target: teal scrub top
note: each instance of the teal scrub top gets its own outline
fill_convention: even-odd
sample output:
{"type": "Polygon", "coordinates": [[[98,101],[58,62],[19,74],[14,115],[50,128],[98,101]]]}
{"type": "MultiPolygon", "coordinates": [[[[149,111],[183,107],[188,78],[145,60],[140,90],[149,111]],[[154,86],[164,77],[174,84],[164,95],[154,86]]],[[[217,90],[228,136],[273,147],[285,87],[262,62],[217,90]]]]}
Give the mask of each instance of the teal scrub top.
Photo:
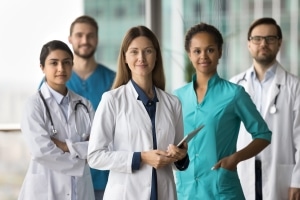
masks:
{"type": "Polygon", "coordinates": [[[237,171],[232,171],[222,168],[215,170],[211,169],[219,160],[236,152],[236,145],[241,122],[243,122],[247,131],[251,134],[253,139],[256,138],[271,140],[271,132],[252,101],[250,97],[241,86],[234,84],[219,77],[217,73],[208,81],[208,88],[202,102],[198,103],[194,87],[196,76],[193,77],[193,81],[173,92],[181,100],[184,122],[184,135],[188,133],[204,123],[205,127],[188,143],[188,154],[190,158],[190,163],[188,168],[184,171],[176,172],[176,183],[178,198],[180,200],[211,199],[238,200],[245,199],[242,190],[238,176],[237,171]]]}

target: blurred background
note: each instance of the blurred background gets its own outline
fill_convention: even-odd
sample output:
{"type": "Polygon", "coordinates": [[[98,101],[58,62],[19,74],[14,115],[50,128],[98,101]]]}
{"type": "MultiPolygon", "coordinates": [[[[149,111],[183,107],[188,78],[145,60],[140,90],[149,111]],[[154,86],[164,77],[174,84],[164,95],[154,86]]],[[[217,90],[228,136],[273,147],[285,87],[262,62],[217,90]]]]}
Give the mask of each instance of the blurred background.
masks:
{"type": "Polygon", "coordinates": [[[167,83],[166,90],[170,92],[189,81],[192,73],[184,49],[184,36],[186,31],[195,24],[205,22],[213,25],[218,28],[223,35],[225,42],[223,49],[223,56],[220,61],[218,68],[219,75],[226,79],[246,69],[252,64],[247,47],[247,33],[249,25],[256,19],[262,17],[273,17],[281,26],[283,33],[283,44],[277,58],[287,70],[299,76],[300,72],[299,61],[300,57],[299,44],[300,21],[299,14],[300,5],[298,0],[175,0],[42,0],[0,0],[0,22],[1,26],[0,37],[0,165],[0,200],[12,200],[16,199],[27,169],[30,156],[19,129],[19,125],[25,100],[36,91],[43,75],[39,67],[39,56],[42,45],[50,40],[58,39],[68,43],[69,28],[72,21],[77,17],[83,14],[90,15],[97,20],[99,27],[99,43],[96,55],[98,62],[102,63],[115,70],[119,50],[122,39],[128,29],[137,25],[146,25],[154,31],[160,40],[163,56],[167,83]]]}

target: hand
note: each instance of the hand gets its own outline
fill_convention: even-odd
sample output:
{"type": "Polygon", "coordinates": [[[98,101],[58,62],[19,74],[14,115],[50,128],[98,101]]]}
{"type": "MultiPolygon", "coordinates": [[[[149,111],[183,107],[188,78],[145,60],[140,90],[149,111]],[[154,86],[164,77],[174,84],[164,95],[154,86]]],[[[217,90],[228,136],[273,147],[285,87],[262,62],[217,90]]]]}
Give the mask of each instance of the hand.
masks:
{"type": "Polygon", "coordinates": [[[289,198],[287,199],[292,200],[300,200],[300,188],[294,188],[290,187],[289,190],[289,198]]]}
{"type": "Polygon", "coordinates": [[[51,140],[55,143],[58,148],[59,148],[64,152],[69,152],[69,150],[67,144],[64,142],[62,142],[55,138],[51,137],[51,140]]]}
{"type": "Polygon", "coordinates": [[[176,159],[176,161],[181,160],[186,157],[187,153],[188,146],[186,142],[184,142],[180,147],[180,148],[172,144],[169,145],[167,150],[168,156],[176,159]]]}
{"type": "Polygon", "coordinates": [[[226,169],[229,170],[233,171],[236,170],[238,162],[237,161],[235,158],[234,154],[230,155],[232,156],[225,157],[219,161],[214,165],[212,169],[215,170],[215,169],[219,169],[221,167],[226,169]]]}
{"type": "Polygon", "coordinates": [[[176,161],[176,159],[168,156],[168,154],[166,151],[158,150],[149,150],[151,151],[143,152],[142,151],[141,156],[142,162],[147,164],[155,168],[156,169],[164,167],[167,165],[176,161]]]}

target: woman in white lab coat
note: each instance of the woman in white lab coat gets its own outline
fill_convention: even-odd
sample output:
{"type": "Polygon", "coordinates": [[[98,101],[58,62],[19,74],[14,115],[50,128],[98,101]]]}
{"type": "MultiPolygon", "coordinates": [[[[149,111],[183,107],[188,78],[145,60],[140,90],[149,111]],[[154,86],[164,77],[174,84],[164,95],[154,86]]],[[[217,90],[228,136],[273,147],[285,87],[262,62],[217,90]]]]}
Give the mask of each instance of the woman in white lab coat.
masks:
{"type": "MultiPolygon", "coordinates": [[[[300,101],[300,83],[299,78],[289,73],[276,61],[274,65],[277,65],[274,79],[268,93],[266,101],[267,108],[262,115],[273,134],[271,144],[260,153],[261,160],[263,161],[261,167],[262,173],[263,191],[264,199],[281,200],[288,199],[288,194],[289,188],[300,188],[300,101]]],[[[245,195],[250,200],[255,199],[255,176],[254,157],[239,164],[238,169],[239,174],[245,195]]],[[[251,83],[251,74],[253,71],[253,66],[250,69],[232,78],[231,81],[242,85],[252,98],[255,95],[253,87],[251,83]]],[[[238,140],[238,149],[242,148],[252,140],[251,135],[247,133],[244,127],[241,127],[241,131],[238,140]]]]}
{"type": "Polygon", "coordinates": [[[94,195],[89,166],[86,161],[91,120],[95,114],[89,101],[67,89],[65,83],[70,77],[73,64],[73,56],[72,52],[66,44],[60,41],[55,40],[47,43],[42,47],[40,58],[40,67],[45,75],[46,79],[39,91],[30,98],[25,106],[24,115],[21,124],[21,130],[31,154],[31,159],[28,170],[19,195],[20,200],[64,199],[77,200],[94,200],[94,195]]]}
{"type": "Polygon", "coordinates": [[[88,151],[88,162],[91,167],[102,170],[110,170],[109,179],[104,194],[104,200],[176,200],[177,198],[172,166],[177,169],[182,170],[186,169],[189,163],[189,159],[187,153],[187,143],[181,149],[175,145],[183,138],[183,126],[181,105],[178,99],[172,95],[164,92],[165,82],[161,53],[158,41],[155,35],[149,29],[144,26],[138,26],[130,29],[125,36],[121,46],[118,63],[118,68],[115,81],[112,90],[103,94],[102,99],[97,109],[93,123],[88,151]]]}

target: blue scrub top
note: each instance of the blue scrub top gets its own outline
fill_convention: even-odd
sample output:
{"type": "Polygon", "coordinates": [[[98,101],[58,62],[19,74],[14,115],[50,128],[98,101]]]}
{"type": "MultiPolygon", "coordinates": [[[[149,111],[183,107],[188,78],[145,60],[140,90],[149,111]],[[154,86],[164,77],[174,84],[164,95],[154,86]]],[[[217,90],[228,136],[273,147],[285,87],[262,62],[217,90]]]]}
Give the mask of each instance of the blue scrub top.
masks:
{"type": "Polygon", "coordinates": [[[250,97],[242,87],[220,78],[217,73],[208,81],[208,88],[202,102],[198,103],[196,94],[194,88],[194,84],[196,80],[196,76],[193,77],[193,81],[173,92],[180,100],[182,105],[184,124],[184,134],[189,133],[203,123],[205,126],[189,143],[188,152],[190,159],[188,170],[176,172],[176,182],[178,197],[181,200],[208,199],[233,199],[240,200],[245,199],[242,190],[237,173],[237,171],[230,171],[223,168],[216,170],[210,170],[219,160],[236,152],[236,145],[241,122],[243,122],[246,128],[253,138],[259,138],[271,141],[271,132],[253,103],[250,97]]]}
{"type": "Polygon", "coordinates": [[[88,99],[92,104],[94,109],[96,110],[101,99],[103,93],[111,89],[115,76],[115,72],[101,64],[98,64],[97,68],[94,71],[86,80],[82,80],[73,70],[71,77],[66,84],[68,88],[72,90],[76,93],[88,99]]]}
{"type": "MultiPolygon", "coordinates": [[[[82,96],[88,99],[92,104],[94,110],[96,110],[104,92],[110,90],[114,80],[115,76],[115,72],[104,66],[105,65],[98,64],[97,68],[94,71],[86,80],[82,80],[73,70],[71,77],[66,84],[69,89],[82,96]]],[[[95,190],[104,190],[106,186],[108,179],[109,171],[98,170],[91,168],[91,173],[93,184],[95,190]]]]}

